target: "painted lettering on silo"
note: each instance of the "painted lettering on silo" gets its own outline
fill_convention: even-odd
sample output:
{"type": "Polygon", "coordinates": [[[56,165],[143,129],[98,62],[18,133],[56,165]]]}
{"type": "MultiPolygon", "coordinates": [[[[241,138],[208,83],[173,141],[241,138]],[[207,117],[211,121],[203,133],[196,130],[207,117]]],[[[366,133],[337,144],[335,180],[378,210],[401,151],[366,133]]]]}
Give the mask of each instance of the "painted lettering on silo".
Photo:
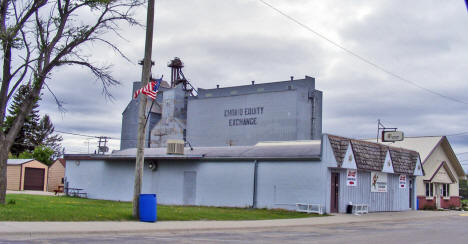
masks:
{"type": "Polygon", "coordinates": [[[263,115],[264,107],[247,107],[245,108],[235,108],[225,109],[224,112],[224,117],[236,117],[238,118],[233,118],[228,120],[228,125],[231,126],[240,126],[257,125],[257,117],[252,117],[250,116],[256,115],[263,115]],[[245,116],[249,116],[250,117],[243,117],[245,116]]]}

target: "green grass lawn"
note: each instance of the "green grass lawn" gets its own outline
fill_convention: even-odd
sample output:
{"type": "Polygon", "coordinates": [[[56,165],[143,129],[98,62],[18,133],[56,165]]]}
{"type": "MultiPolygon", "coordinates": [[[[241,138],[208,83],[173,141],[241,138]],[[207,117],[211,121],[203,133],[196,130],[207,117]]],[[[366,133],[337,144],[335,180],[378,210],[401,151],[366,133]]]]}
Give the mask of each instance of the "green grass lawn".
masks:
{"type": "MultiPolygon", "coordinates": [[[[8,204],[4,206],[0,205],[0,221],[116,221],[135,220],[132,216],[132,204],[128,202],[120,202],[77,198],[61,196],[46,196],[19,194],[7,194],[6,199],[8,204]]],[[[158,221],[179,220],[252,220],[273,219],[296,218],[310,217],[319,215],[280,210],[252,209],[190,206],[179,206],[157,205],[157,215],[158,221]]]]}

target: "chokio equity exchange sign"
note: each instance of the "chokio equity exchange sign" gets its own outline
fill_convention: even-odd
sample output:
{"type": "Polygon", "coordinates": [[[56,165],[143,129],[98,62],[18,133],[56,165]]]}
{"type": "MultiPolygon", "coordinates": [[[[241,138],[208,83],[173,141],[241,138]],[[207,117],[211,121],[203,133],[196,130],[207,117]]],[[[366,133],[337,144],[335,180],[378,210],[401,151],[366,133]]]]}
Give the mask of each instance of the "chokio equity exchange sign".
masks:
{"type": "Polygon", "coordinates": [[[257,125],[257,120],[258,116],[263,115],[264,107],[245,107],[247,108],[228,109],[224,110],[224,117],[229,117],[228,124],[230,126],[238,126],[257,125]]]}

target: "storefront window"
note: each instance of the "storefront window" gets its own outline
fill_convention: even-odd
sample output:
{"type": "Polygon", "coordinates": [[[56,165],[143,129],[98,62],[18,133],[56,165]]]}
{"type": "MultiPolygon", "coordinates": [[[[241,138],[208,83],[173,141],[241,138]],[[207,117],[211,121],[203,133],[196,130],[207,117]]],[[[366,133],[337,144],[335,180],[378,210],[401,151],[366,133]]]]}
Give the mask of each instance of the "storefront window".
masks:
{"type": "Polygon", "coordinates": [[[426,188],[426,197],[433,197],[433,183],[427,183],[425,184],[426,188]]]}

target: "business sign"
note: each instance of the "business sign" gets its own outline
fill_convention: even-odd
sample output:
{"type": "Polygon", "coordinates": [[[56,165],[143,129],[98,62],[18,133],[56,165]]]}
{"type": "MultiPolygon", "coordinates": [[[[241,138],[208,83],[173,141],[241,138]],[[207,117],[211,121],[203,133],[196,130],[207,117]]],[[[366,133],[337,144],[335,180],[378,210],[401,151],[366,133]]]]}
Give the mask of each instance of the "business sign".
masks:
{"type": "Polygon", "coordinates": [[[357,184],[357,170],[352,169],[348,169],[347,172],[347,186],[356,186],[357,184]]]}
{"type": "Polygon", "coordinates": [[[257,120],[259,116],[263,116],[264,107],[246,107],[244,108],[233,108],[225,109],[224,112],[224,117],[228,118],[228,124],[230,127],[235,126],[253,126],[257,125],[257,120]]]}
{"type": "Polygon", "coordinates": [[[377,172],[372,171],[371,174],[371,192],[387,192],[387,173],[377,172]]]}
{"type": "Polygon", "coordinates": [[[406,175],[400,175],[399,178],[399,184],[400,188],[406,188],[406,175]]]}
{"type": "Polygon", "coordinates": [[[403,141],[404,139],[404,133],[401,131],[382,131],[382,142],[388,142],[403,141]]]}

